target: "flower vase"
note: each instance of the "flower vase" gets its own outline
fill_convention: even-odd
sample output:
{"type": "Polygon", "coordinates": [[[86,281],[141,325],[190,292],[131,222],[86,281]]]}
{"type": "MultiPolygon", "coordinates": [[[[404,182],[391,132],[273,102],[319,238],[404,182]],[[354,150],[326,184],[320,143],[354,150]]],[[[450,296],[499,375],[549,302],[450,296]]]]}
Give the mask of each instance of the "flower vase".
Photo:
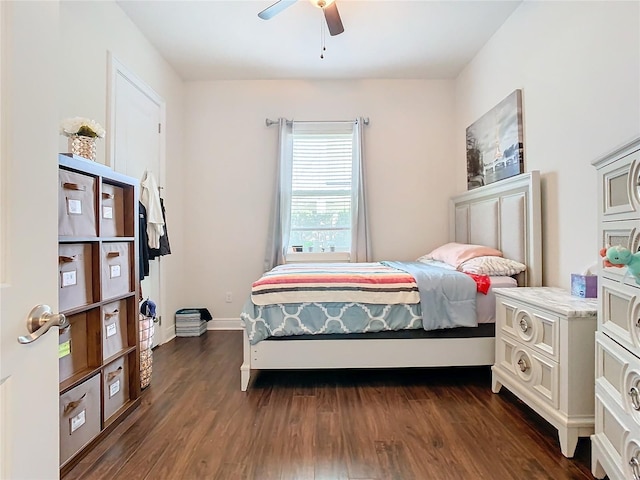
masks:
{"type": "Polygon", "coordinates": [[[79,135],[74,135],[69,137],[68,138],[68,147],[71,153],[74,155],[80,156],[93,161],[96,161],[97,154],[96,145],[96,137],[91,137],[79,135]]]}

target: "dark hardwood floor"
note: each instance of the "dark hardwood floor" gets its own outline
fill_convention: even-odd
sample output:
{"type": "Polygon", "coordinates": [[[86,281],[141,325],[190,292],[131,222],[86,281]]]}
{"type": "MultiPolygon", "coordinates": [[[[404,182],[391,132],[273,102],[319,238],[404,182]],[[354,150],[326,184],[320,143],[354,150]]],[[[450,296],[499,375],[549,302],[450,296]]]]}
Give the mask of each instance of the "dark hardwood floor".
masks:
{"type": "Polygon", "coordinates": [[[154,350],[152,383],[142,394],[142,404],[63,478],[67,480],[84,479],[296,479],[334,480],[361,479],[437,480],[486,479],[590,479],[590,440],[580,439],[574,459],[562,457],[556,431],[504,388],[498,395],[491,393],[489,367],[360,371],[274,371],[254,373],[248,393],[241,392],[239,367],[243,357],[241,331],[225,332],[210,331],[197,338],[178,338],[154,350]]]}

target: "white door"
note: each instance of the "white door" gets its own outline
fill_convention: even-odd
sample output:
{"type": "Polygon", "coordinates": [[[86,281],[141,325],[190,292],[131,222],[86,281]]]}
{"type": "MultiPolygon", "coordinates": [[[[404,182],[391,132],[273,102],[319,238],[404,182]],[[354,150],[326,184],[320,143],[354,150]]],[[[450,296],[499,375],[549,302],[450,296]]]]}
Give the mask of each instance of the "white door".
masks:
{"type": "Polygon", "coordinates": [[[36,341],[27,345],[19,344],[16,337],[28,334],[25,320],[32,307],[38,304],[48,304],[55,312],[58,306],[57,265],[57,159],[59,123],[56,86],[59,30],[59,2],[2,2],[0,9],[0,269],[0,478],[38,480],[59,478],[58,391],[58,328],[54,327],[36,341]]]}
{"type": "MultiPolygon", "coordinates": [[[[111,129],[113,133],[110,156],[112,168],[121,173],[141,180],[146,170],[152,173],[159,185],[163,186],[162,162],[164,139],[163,131],[165,102],[160,96],[116,59],[110,56],[111,84],[110,92],[111,100],[111,129]]],[[[152,299],[157,305],[157,318],[161,321],[163,308],[161,285],[161,257],[149,263],[149,274],[141,283],[142,297],[152,299]]],[[[153,342],[153,347],[162,342],[161,325],[156,324],[153,342]]]]}

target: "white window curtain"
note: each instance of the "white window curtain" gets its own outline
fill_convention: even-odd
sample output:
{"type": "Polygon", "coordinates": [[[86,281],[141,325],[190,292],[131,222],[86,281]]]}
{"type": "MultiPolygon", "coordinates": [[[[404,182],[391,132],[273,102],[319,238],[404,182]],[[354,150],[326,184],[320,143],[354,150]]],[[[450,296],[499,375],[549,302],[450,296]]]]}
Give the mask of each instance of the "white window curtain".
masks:
{"type": "Polygon", "coordinates": [[[292,168],[292,124],[284,118],[278,118],[278,151],[276,177],[270,221],[270,230],[268,238],[267,249],[264,265],[264,271],[268,271],[277,265],[283,264],[285,259],[285,249],[288,244],[291,213],[291,190],[292,182],[291,178],[292,168]]]}
{"type": "MultiPolygon", "coordinates": [[[[341,136],[343,140],[337,140],[339,150],[351,147],[351,195],[350,202],[351,206],[350,245],[345,245],[349,250],[351,262],[369,262],[370,251],[365,199],[363,148],[363,136],[364,118],[359,118],[352,122],[289,122],[281,118],[278,122],[279,135],[277,180],[275,189],[267,251],[264,267],[265,271],[285,262],[292,226],[292,203],[296,203],[296,208],[305,200],[305,196],[316,187],[313,183],[313,175],[305,175],[304,171],[307,152],[303,136],[311,134],[323,134],[341,136]],[[296,166],[297,172],[295,181],[293,171],[294,143],[293,139],[296,134],[296,141],[296,166]],[[345,145],[344,132],[353,137],[345,145]],[[294,199],[292,194],[295,185],[297,192],[294,199]]],[[[337,170],[328,175],[337,175],[335,184],[344,184],[344,178],[337,178],[342,174],[337,170]]],[[[342,159],[334,158],[329,162],[337,162],[344,166],[342,159]]],[[[339,188],[331,188],[332,192],[340,196],[339,188]]],[[[312,139],[308,148],[314,149],[312,139]]],[[[333,198],[326,201],[340,201],[333,198]]]]}
{"type": "Polygon", "coordinates": [[[353,160],[352,219],[352,227],[351,262],[368,262],[371,258],[371,252],[368,219],[365,199],[364,170],[364,137],[363,133],[365,124],[363,117],[357,117],[353,132],[353,160]]]}

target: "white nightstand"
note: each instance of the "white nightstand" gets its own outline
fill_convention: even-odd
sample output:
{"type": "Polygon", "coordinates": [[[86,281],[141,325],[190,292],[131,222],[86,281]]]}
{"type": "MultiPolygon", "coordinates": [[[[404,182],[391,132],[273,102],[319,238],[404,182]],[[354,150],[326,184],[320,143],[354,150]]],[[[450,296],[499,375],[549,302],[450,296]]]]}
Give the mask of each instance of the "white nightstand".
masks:
{"type": "Polygon", "coordinates": [[[579,299],[563,289],[547,287],[495,288],[496,304],[496,362],[492,369],[492,391],[497,394],[503,385],[559,430],[560,450],[567,457],[573,457],[579,437],[586,437],[594,433],[594,340],[597,323],[597,299],[579,299]]]}

